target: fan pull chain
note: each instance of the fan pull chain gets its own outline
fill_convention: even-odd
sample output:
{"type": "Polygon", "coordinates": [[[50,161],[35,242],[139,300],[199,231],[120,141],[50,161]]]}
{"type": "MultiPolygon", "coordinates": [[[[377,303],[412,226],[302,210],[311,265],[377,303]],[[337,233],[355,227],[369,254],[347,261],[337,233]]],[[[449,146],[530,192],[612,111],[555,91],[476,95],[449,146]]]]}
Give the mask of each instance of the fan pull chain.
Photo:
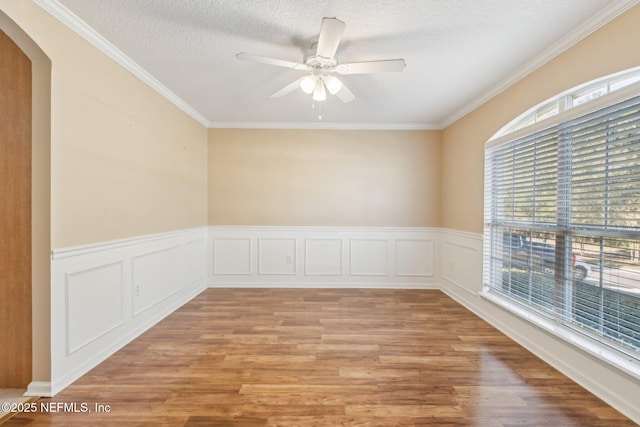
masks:
{"type": "MultiPolygon", "coordinates": [[[[318,104],[318,120],[322,120],[322,102],[321,102],[319,103],[318,104]]],[[[315,100],[312,100],[312,109],[316,110],[315,109],[316,105],[315,100]]]]}

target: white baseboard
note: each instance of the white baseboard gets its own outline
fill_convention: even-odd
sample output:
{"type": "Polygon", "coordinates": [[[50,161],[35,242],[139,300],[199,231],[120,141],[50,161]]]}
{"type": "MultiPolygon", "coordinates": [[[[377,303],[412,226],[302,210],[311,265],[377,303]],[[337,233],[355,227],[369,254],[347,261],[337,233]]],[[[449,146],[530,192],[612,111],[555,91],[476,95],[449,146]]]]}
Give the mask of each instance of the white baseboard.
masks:
{"type": "Polygon", "coordinates": [[[28,386],[27,391],[22,395],[33,397],[52,397],[54,394],[52,390],[51,382],[45,381],[32,381],[28,386]]]}
{"type": "Polygon", "coordinates": [[[308,289],[402,289],[424,289],[437,290],[442,289],[440,285],[436,283],[406,282],[400,284],[396,283],[374,282],[308,282],[303,284],[297,283],[288,283],[284,284],[280,283],[248,282],[221,282],[217,281],[212,284],[209,284],[209,288],[285,288],[308,289]]]}

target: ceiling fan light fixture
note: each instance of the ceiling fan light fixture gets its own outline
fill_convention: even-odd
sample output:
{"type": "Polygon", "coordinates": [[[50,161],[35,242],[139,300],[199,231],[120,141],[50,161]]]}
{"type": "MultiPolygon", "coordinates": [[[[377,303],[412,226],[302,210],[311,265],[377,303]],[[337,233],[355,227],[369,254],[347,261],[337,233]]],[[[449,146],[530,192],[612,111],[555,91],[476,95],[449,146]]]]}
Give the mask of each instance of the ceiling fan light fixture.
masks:
{"type": "Polygon", "coordinates": [[[328,75],[324,78],[324,82],[325,84],[327,89],[331,95],[334,95],[338,93],[342,87],[342,82],[337,78],[333,76],[329,75],[328,75]]]}
{"type": "Polygon", "coordinates": [[[323,79],[318,79],[316,83],[315,87],[313,91],[313,100],[321,102],[326,100],[326,93],[325,86],[322,80],[323,79]]]}
{"type": "MultiPolygon", "coordinates": [[[[316,108],[316,102],[324,102],[327,98],[327,91],[331,95],[335,95],[341,102],[346,104],[355,100],[356,98],[347,85],[334,75],[369,74],[387,72],[401,72],[406,66],[404,59],[390,59],[338,64],[338,61],[335,56],[345,29],[345,23],[338,18],[323,18],[317,43],[311,46],[311,51],[303,58],[303,62],[296,62],[240,52],[235,56],[239,59],[247,60],[294,70],[307,72],[270,96],[273,98],[280,98],[295,91],[299,88],[305,93],[312,96],[312,107],[316,108]]],[[[321,110],[320,103],[317,110],[321,110]]]]}
{"type": "Polygon", "coordinates": [[[305,77],[300,81],[300,87],[302,91],[308,94],[312,94],[313,93],[316,86],[317,80],[318,80],[316,76],[310,75],[305,77]]]}

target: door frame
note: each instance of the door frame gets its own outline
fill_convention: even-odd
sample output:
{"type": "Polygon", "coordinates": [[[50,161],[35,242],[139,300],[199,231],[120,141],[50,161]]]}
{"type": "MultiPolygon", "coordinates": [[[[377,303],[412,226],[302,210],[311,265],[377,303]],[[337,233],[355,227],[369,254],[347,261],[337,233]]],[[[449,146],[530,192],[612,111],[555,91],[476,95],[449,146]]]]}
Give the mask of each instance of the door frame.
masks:
{"type": "Polygon", "coordinates": [[[51,299],[50,295],[51,287],[51,173],[51,61],[44,52],[22,28],[0,10],[0,29],[25,53],[32,63],[32,113],[31,188],[32,198],[31,202],[32,276],[31,304],[32,308],[32,379],[27,390],[27,395],[39,396],[48,394],[42,384],[51,384],[51,299]]]}

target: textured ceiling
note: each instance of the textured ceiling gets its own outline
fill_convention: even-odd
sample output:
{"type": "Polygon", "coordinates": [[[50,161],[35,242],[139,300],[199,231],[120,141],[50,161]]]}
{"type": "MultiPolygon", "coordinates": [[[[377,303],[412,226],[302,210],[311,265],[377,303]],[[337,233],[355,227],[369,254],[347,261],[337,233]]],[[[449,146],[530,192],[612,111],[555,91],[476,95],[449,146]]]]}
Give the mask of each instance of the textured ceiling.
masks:
{"type": "Polygon", "coordinates": [[[381,128],[435,128],[442,127],[531,69],[626,8],[636,1],[580,0],[219,0],[38,0],[44,7],[62,10],[73,23],[86,24],[156,80],[208,126],[272,126],[313,127],[319,124],[309,96],[298,90],[281,99],[271,99],[270,95],[301,76],[302,72],[236,59],[236,53],[245,52],[299,62],[318,35],[322,17],[336,17],[346,22],[346,29],[336,55],[339,63],[384,59],[404,58],[408,67],[401,73],[343,76],[343,80],[357,97],[353,103],[343,104],[331,95],[323,105],[323,125],[381,128]]]}

